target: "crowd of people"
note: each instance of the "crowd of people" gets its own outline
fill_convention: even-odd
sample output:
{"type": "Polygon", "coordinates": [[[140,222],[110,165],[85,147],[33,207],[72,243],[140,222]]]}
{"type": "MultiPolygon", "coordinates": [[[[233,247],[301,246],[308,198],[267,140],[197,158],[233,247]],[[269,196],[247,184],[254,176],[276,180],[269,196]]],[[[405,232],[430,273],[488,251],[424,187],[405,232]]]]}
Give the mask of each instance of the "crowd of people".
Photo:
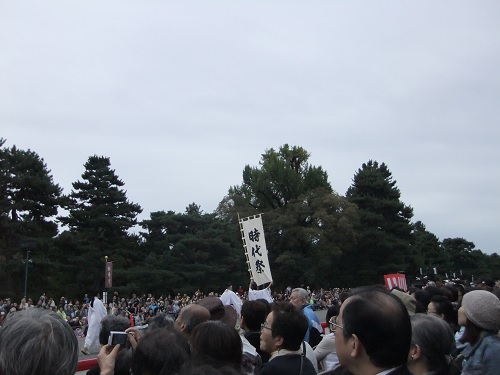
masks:
{"type": "Polygon", "coordinates": [[[155,374],[284,374],[288,375],[345,374],[423,375],[428,374],[497,374],[500,355],[500,288],[487,279],[477,285],[465,287],[457,283],[429,283],[412,287],[407,291],[395,288],[389,292],[382,284],[348,289],[314,290],[290,287],[282,292],[272,292],[270,286],[260,289],[251,284],[248,289],[227,287],[220,295],[214,292],[204,295],[199,289],[191,296],[177,294],[173,296],[132,295],[128,298],[114,294],[104,304],[98,295],[75,300],[59,299],[58,303],[42,294],[36,303],[28,299],[13,304],[8,298],[0,302],[0,374],[75,374],[78,355],[77,334],[86,336],[83,351],[86,355],[94,344],[100,346],[97,368],[90,369],[88,375],[155,374]],[[110,341],[113,332],[123,333],[124,341],[114,346],[110,341]],[[321,323],[315,313],[316,309],[327,309],[325,322],[321,323]]]}

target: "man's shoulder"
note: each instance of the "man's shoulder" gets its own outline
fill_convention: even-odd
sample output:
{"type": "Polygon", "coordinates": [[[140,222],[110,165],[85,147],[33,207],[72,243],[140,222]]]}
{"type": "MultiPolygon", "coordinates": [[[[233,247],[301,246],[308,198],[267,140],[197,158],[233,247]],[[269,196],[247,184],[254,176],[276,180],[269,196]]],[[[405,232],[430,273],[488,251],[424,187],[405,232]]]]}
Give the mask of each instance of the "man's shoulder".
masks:
{"type": "Polygon", "coordinates": [[[309,320],[313,320],[319,323],[319,319],[315,313],[312,309],[312,307],[308,304],[309,305],[305,305],[302,310],[303,310],[304,313],[309,320]]]}

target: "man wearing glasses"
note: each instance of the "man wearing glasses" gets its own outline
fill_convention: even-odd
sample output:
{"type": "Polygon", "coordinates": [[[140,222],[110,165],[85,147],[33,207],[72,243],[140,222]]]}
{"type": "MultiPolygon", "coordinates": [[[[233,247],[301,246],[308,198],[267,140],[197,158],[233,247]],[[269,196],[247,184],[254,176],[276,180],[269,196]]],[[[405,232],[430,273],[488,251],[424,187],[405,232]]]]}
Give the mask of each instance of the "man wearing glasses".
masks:
{"type": "Polygon", "coordinates": [[[335,331],[337,355],[342,366],[355,375],[373,375],[377,374],[390,375],[411,375],[406,366],[407,359],[411,341],[411,325],[408,313],[404,305],[397,297],[383,290],[364,288],[347,299],[341,307],[338,317],[331,320],[332,327],[335,331]]]}
{"type": "Polygon", "coordinates": [[[308,321],[302,311],[298,310],[291,304],[287,302],[275,302],[272,306],[272,310],[268,315],[265,322],[262,325],[260,341],[260,349],[269,353],[271,356],[268,363],[264,364],[258,375],[316,375],[316,371],[312,363],[306,356],[306,351],[303,339],[308,326],[308,321]]]}

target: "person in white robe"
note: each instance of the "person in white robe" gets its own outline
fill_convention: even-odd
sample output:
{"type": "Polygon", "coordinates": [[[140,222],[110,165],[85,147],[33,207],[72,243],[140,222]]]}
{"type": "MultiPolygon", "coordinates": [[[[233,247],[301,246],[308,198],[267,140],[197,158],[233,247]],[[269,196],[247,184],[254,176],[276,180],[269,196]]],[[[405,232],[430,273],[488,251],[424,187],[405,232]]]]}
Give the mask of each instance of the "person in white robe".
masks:
{"type": "Polygon", "coordinates": [[[101,321],[107,314],[107,311],[102,301],[96,296],[95,296],[93,301],[90,302],[88,310],[88,327],[87,334],[85,340],[84,347],[80,350],[86,355],[90,354],[89,349],[98,344],[99,342],[99,337],[101,321]]]}
{"type": "Polygon", "coordinates": [[[257,287],[256,283],[255,283],[252,278],[251,280],[248,293],[248,300],[252,301],[255,300],[260,299],[264,299],[270,303],[274,302],[272,297],[270,287],[271,289],[272,282],[269,283],[265,289],[259,290],[256,289],[257,287]]]}
{"type": "Polygon", "coordinates": [[[219,297],[222,303],[227,306],[232,306],[236,311],[239,317],[240,315],[241,317],[241,308],[243,303],[241,299],[237,294],[232,291],[232,285],[228,285],[223,294],[219,297]]]}

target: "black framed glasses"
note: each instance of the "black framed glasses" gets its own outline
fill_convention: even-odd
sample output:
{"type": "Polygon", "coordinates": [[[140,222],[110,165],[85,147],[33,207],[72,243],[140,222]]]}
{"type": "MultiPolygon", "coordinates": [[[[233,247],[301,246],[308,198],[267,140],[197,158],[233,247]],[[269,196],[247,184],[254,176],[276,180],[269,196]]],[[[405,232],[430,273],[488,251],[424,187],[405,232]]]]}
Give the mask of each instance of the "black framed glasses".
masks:
{"type": "Polygon", "coordinates": [[[335,332],[337,328],[339,328],[343,329],[343,327],[341,325],[337,324],[337,317],[339,316],[332,316],[329,321],[329,326],[330,332],[335,332]]]}
{"type": "Polygon", "coordinates": [[[267,329],[271,331],[272,331],[272,328],[268,327],[266,324],[266,322],[265,322],[261,324],[261,332],[265,329],[267,329]]]}

